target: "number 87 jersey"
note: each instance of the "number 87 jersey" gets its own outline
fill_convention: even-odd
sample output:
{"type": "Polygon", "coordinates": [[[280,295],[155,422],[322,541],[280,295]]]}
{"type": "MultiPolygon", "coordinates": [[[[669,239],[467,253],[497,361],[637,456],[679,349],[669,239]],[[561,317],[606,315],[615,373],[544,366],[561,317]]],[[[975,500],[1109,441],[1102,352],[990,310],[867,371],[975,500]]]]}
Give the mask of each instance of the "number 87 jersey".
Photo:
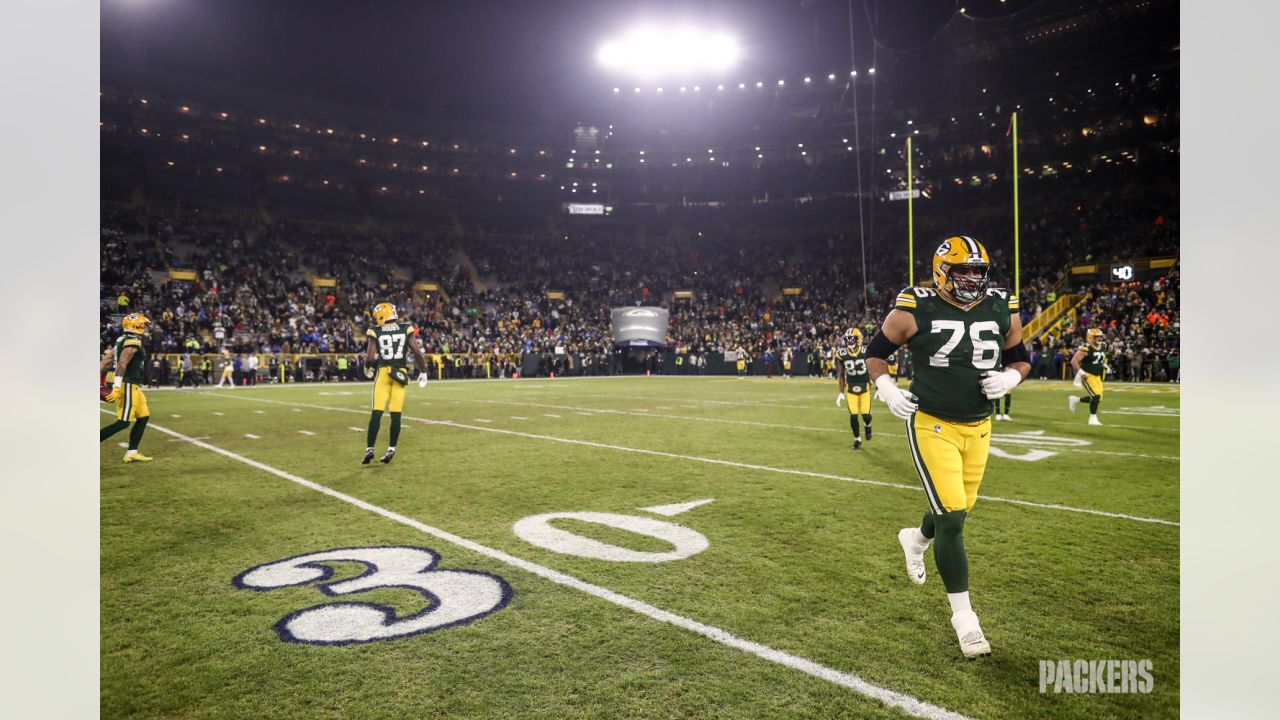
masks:
{"type": "Polygon", "coordinates": [[[373,339],[375,343],[378,363],[379,367],[400,368],[407,368],[409,349],[409,338],[415,333],[413,324],[392,320],[384,324],[374,326],[368,329],[367,336],[373,339]]]}
{"type": "Polygon", "coordinates": [[[981,376],[988,371],[1002,369],[1001,357],[1005,338],[1011,327],[1011,315],[1019,310],[1018,298],[1004,289],[990,288],[982,298],[967,307],[955,304],[932,289],[912,286],[900,291],[893,308],[912,314],[918,329],[908,342],[908,347],[916,360],[911,388],[922,411],[946,420],[958,422],[977,422],[991,415],[991,403],[983,394],[980,385],[981,376]]]}

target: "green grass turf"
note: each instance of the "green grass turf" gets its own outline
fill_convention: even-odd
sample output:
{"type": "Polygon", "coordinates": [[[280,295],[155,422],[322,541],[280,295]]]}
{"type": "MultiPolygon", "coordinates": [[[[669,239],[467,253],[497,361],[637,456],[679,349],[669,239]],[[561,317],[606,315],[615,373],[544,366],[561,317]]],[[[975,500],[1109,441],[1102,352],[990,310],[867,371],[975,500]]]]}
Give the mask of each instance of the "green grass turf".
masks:
{"type": "MultiPolygon", "coordinates": [[[[436,383],[410,387],[398,455],[391,465],[359,465],[368,415],[368,384],[148,393],[153,423],[498,550],[972,718],[1172,717],[1178,715],[1178,526],[980,499],[966,527],[973,601],[996,654],[974,662],[961,658],[931,554],[924,588],[908,583],[896,539],[897,529],[917,523],[927,507],[907,451],[903,424],[874,401],[876,437],[852,452],[847,410],[835,407],[835,381],[657,377],[436,383]],[[709,549],[686,559],[654,564],[610,562],[555,553],[519,539],[511,526],[524,516],[557,511],[595,511],[664,519],[705,534],[709,549]],[[1040,694],[1039,659],[1152,659],[1155,689],[1149,694],[1040,694]],[[638,508],[706,498],[716,501],[667,519],[638,508]],[[562,443],[552,437],[614,446],[562,443]]],[[[101,445],[101,708],[103,718],[382,717],[761,718],[902,717],[906,714],[847,688],[771,662],[558,584],[150,428],[142,445],[152,464],[122,464],[124,431],[101,445]],[[272,626],[301,608],[340,601],[377,602],[407,615],[424,609],[422,596],[398,588],[330,599],[309,585],[259,592],[235,588],[231,578],[255,565],[331,548],[389,545],[427,546],[442,555],[438,568],[480,570],[503,577],[515,591],[508,606],[467,626],[343,648],[282,643],[272,626]]],[[[1031,382],[1016,390],[1011,422],[994,423],[994,445],[1019,456],[1037,448],[1058,453],[1034,462],[992,456],[980,495],[1178,522],[1178,387],[1108,384],[1100,428],[1086,426],[1087,408],[1068,414],[1069,383],[1031,382]],[[1040,430],[1041,446],[1007,440],[1040,430]]],[[[638,551],[666,551],[668,543],[605,526],[563,519],[553,526],[638,551]]],[[[338,563],[335,577],[359,575],[359,565],[338,563]]],[[[384,417],[377,454],[386,446],[390,420],[384,417]]]]}

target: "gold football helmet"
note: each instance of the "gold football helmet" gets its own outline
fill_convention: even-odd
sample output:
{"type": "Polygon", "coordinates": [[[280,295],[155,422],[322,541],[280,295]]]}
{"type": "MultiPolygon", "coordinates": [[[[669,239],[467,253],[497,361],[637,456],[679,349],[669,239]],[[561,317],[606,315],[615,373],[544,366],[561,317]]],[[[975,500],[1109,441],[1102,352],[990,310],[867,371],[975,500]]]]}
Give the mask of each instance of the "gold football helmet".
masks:
{"type": "Polygon", "coordinates": [[[1087,332],[1087,344],[1093,347],[1098,347],[1102,342],[1104,335],[1103,330],[1096,328],[1090,328],[1087,332]]]}
{"type": "Polygon", "coordinates": [[[124,332],[136,335],[145,335],[149,328],[151,322],[144,314],[135,312],[125,316],[122,321],[122,328],[124,332]]]}
{"type": "Polygon", "coordinates": [[[397,319],[397,311],[394,305],[384,302],[377,305],[373,308],[372,313],[373,318],[376,324],[381,325],[385,324],[397,319]]]}
{"type": "Polygon", "coordinates": [[[990,258],[982,244],[967,236],[954,236],[944,241],[938,248],[932,261],[932,271],[935,287],[963,303],[975,302],[985,295],[989,282],[990,258]],[[957,267],[980,271],[980,278],[964,277],[953,277],[952,273],[957,267]]]}
{"type": "Polygon", "coordinates": [[[861,349],[863,338],[861,330],[855,327],[850,327],[844,333],[841,339],[844,346],[850,354],[857,354],[861,349]]]}

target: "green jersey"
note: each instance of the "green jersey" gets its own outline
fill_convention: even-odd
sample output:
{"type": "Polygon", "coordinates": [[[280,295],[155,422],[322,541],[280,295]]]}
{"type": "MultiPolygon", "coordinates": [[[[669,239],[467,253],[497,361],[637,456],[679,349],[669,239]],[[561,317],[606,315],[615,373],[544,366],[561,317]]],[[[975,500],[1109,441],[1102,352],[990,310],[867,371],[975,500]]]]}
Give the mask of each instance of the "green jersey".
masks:
{"type": "Polygon", "coordinates": [[[984,372],[1002,369],[1002,351],[1005,337],[1011,327],[1011,315],[1019,309],[1018,298],[1005,289],[989,288],[985,296],[966,310],[943,298],[933,288],[909,287],[898,294],[894,308],[913,314],[918,330],[906,345],[915,359],[914,375],[910,390],[919,398],[918,403],[922,411],[950,421],[971,422],[982,420],[991,414],[992,406],[981,391],[980,381],[984,372]]]}
{"type": "Polygon", "coordinates": [[[377,365],[393,368],[406,368],[409,348],[409,339],[414,333],[414,328],[411,324],[394,321],[383,325],[369,328],[366,335],[374,340],[377,356],[377,365]]]}
{"type": "Polygon", "coordinates": [[[1080,363],[1080,368],[1086,373],[1099,376],[1103,375],[1106,367],[1106,354],[1103,347],[1096,348],[1086,345],[1082,345],[1078,350],[1085,354],[1080,363]]]}
{"type": "Polygon", "coordinates": [[[117,376],[122,378],[124,382],[142,385],[145,381],[145,372],[147,367],[148,355],[139,336],[131,334],[123,334],[117,340],[114,347],[114,357],[116,358],[117,376]],[[127,347],[137,348],[126,367],[120,368],[119,361],[127,347]]]}
{"type": "Polygon", "coordinates": [[[836,358],[844,372],[846,391],[855,394],[861,394],[868,391],[870,381],[866,363],[866,355],[865,348],[860,349],[857,353],[851,353],[847,348],[837,350],[836,358]]]}

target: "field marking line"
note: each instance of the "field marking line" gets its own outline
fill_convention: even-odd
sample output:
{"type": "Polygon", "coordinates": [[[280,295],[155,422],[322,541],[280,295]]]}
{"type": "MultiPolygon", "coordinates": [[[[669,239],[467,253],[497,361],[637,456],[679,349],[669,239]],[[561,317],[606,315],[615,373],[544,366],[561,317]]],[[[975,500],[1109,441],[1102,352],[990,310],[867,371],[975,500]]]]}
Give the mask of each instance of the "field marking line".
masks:
{"type": "MultiPolygon", "coordinates": [[[[540,440],[682,460],[799,476],[832,480],[919,492],[924,492],[920,485],[910,485],[809,471],[775,467],[637,448],[496,428],[467,425],[451,421],[434,420],[403,415],[403,419],[434,425],[510,435],[540,440]]],[[[1179,522],[1158,518],[1152,518],[1092,509],[984,495],[980,495],[979,499],[1045,509],[1051,509],[1177,527],[1181,527],[1179,522]]],[[[365,414],[363,410],[303,403],[303,407],[348,413],[365,414]]],[[[296,403],[258,398],[241,397],[236,400],[287,405],[296,403]]]]}
{"type": "MultiPolygon", "coordinates": [[[[656,419],[670,419],[699,422],[741,425],[783,429],[848,434],[848,428],[833,428],[719,418],[677,415],[638,410],[619,410],[615,409],[578,407],[558,404],[511,400],[461,399],[455,402],[465,402],[500,405],[519,405],[533,407],[578,411],[579,415],[606,414],[623,415],[656,419]]],[[[1105,451],[1071,447],[1055,447],[1051,450],[1133,457],[1161,460],[1180,461],[1180,456],[1142,454],[1117,451],[1105,451]]],[[[906,437],[901,433],[883,432],[883,436],[906,437]]]]}
{"type": "Polygon", "coordinates": [[[365,429],[353,426],[348,426],[348,429],[354,431],[359,432],[363,432],[364,430],[365,429]]]}
{"type": "Polygon", "coordinates": [[[199,447],[305,487],[486,557],[520,569],[560,585],[571,588],[656,620],[696,633],[714,641],[774,663],[844,687],[920,718],[931,720],[969,720],[964,716],[905,694],[872,684],[856,675],[837,670],[799,656],[739,637],[727,631],[662,609],[650,604],[451,533],[249,458],[157,425],[150,425],[154,429],[199,447]]]}
{"type": "Polygon", "coordinates": [[[517,420],[528,420],[528,418],[523,416],[510,416],[510,419],[517,420]]]}
{"type": "Polygon", "coordinates": [[[488,419],[474,418],[476,419],[473,419],[474,422],[491,423],[493,421],[488,419]]]}
{"type": "Polygon", "coordinates": [[[556,418],[560,418],[561,416],[560,415],[552,414],[548,414],[544,413],[544,416],[547,417],[556,418]]]}
{"type": "Polygon", "coordinates": [[[298,433],[309,436],[314,436],[315,434],[314,432],[306,430],[298,430],[298,433]]]}
{"type": "Polygon", "coordinates": [[[247,433],[243,436],[250,439],[260,439],[260,436],[253,434],[252,434],[247,433]]]}

